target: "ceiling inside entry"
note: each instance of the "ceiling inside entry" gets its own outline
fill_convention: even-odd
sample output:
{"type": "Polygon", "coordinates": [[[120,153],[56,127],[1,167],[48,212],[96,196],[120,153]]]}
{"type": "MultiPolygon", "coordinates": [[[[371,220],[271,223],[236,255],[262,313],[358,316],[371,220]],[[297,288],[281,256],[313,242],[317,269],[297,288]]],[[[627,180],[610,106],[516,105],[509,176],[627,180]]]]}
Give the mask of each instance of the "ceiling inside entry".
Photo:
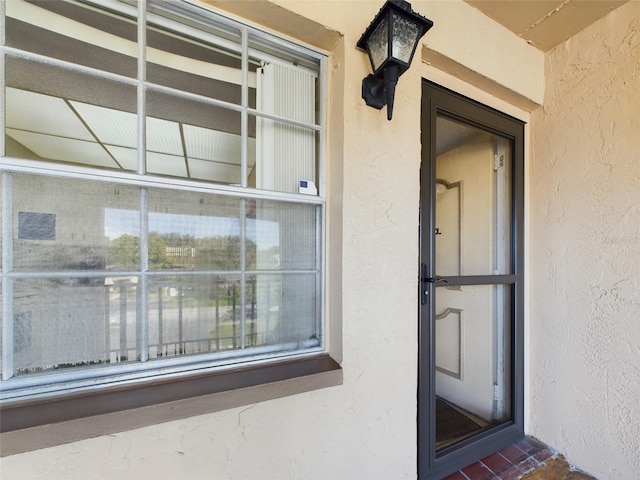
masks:
{"type": "MultiPolygon", "coordinates": [[[[137,137],[136,133],[137,117],[135,113],[10,87],[6,88],[7,109],[7,150],[11,155],[76,163],[106,168],[137,171],[137,137]],[[25,149],[29,150],[24,155],[20,152],[25,149]]],[[[177,121],[147,116],[146,163],[149,172],[159,174],[200,179],[226,183],[237,183],[239,178],[240,139],[239,135],[177,121]]],[[[255,165],[255,138],[249,138],[249,167],[255,165]]]]}
{"type": "Polygon", "coordinates": [[[547,52],[628,1],[629,0],[464,0],[469,4],[507,28],[540,50],[547,52]]]}

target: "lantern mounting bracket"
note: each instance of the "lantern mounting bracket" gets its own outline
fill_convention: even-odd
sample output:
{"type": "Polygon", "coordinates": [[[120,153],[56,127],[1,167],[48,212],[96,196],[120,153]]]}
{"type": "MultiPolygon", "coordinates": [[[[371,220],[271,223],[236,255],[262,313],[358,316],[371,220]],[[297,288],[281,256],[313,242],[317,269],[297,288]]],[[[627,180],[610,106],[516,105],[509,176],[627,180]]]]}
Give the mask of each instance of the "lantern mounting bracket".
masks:
{"type": "Polygon", "coordinates": [[[377,109],[381,109],[387,104],[387,119],[391,120],[392,117],[395,91],[396,86],[400,72],[399,66],[392,65],[384,69],[383,79],[372,74],[368,75],[362,82],[362,97],[367,105],[377,109]]]}

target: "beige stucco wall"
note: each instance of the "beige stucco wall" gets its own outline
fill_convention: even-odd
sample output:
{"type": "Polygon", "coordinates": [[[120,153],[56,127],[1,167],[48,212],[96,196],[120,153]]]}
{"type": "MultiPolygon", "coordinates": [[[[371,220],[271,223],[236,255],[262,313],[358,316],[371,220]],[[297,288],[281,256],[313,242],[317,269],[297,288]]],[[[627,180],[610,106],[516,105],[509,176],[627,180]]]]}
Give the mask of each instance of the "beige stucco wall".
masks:
{"type": "MultiPolygon", "coordinates": [[[[342,268],[342,288],[329,294],[341,297],[340,315],[342,322],[341,336],[331,331],[331,344],[342,342],[343,385],[31,452],[2,459],[2,480],[19,479],[203,479],[412,479],[416,477],[417,301],[418,206],[419,194],[421,80],[423,76],[527,121],[529,115],[517,106],[542,100],[543,55],[460,0],[412,2],[413,8],[434,21],[435,27],[427,34],[410,70],[399,80],[393,121],[387,122],[385,112],[366,107],[360,96],[361,79],[369,73],[367,58],[354,45],[383,2],[379,1],[298,1],[278,0],[274,3],[248,2],[243,14],[260,13],[263,22],[330,51],[330,92],[329,167],[330,209],[342,210],[343,222],[330,228],[330,262],[342,268]],[[482,79],[482,84],[470,85],[455,73],[461,67],[468,78],[482,79]],[[512,106],[503,100],[512,94],[525,101],[512,106]]],[[[245,2],[211,2],[236,11],[245,2]]]]}
{"type": "Polygon", "coordinates": [[[530,224],[531,280],[529,420],[530,432],[564,452],[570,460],[603,480],[637,478],[640,465],[640,2],[632,1],[549,53],[546,59],[546,87],[544,108],[532,115],[533,151],[530,174],[530,224]]]}

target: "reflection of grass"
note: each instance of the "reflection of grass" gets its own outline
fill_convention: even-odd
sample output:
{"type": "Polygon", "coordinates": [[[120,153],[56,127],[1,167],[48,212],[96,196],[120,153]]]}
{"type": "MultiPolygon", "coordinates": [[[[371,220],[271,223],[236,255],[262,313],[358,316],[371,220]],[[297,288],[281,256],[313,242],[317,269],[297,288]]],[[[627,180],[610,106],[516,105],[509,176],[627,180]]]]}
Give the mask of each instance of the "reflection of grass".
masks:
{"type": "Polygon", "coordinates": [[[238,321],[235,322],[235,333],[234,330],[234,321],[230,322],[224,322],[225,324],[212,328],[209,332],[209,339],[214,342],[222,349],[232,348],[240,344],[240,325],[238,321]],[[234,332],[235,334],[235,345],[234,345],[234,332]]]}
{"type": "MultiPolygon", "coordinates": [[[[204,308],[202,307],[215,309],[216,307],[221,308],[228,308],[233,306],[233,302],[232,299],[223,298],[215,299],[217,298],[195,297],[186,296],[182,298],[182,303],[178,297],[163,297],[163,308],[179,308],[181,302],[183,308],[192,308],[197,307],[204,308]]],[[[236,307],[239,308],[238,300],[236,300],[236,307]]]]}
{"type": "MultiPolygon", "coordinates": [[[[241,327],[239,319],[234,321],[225,321],[220,324],[216,330],[215,325],[209,332],[209,340],[219,345],[219,349],[226,349],[240,346],[241,342],[241,327]],[[235,324],[235,333],[234,330],[234,322],[235,324]]],[[[257,346],[266,344],[266,330],[259,330],[261,322],[254,320],[246,320],[245,331],[245,345],[250,346],[257,346]]]]}
{"type": "MultiPolygon", "coordinates": [[[[203,351],[221,350],[240,347],[242,334],[241,321],[243,310],[241,290],[237,281],[222,282],[205,277],[196,280],[192,277],[169,277],[151,285],[150,290],[148,314],[149,329],[153,332],[161,327],[162,345],[179,344],[178,329],[184,329],[183,345],[198,342],[210,343],[203,351]]],[[[250,347],[271,343],[269,339],[278,322],[280,295],[279,282],[267,282],[263,283],[247,280],[244,298],[245,338],[244,346],[250,347]]],[[[109,329],[111,338],[117,337],[123,320],[119,316],[122,306],[120,290],[114,288],[111,292],[111,319],[109,329]]],[[[125,293],[124,301],[127,307],[126,328],[131,329],[136,317],[135,301],[139,299],[135,292],[125,293]]]]}
{"type": "Polygon", "coordinates": [[[171,288],[165,289],[162,294],[163,305],[170,307],[178,307],[182,302],[183,308],[190,307],[202,307],[206,306],[214,308],[216,307],[230,307],[234,305],[239,306],[240,301],[240,297],[238,293],[229,295],[226,288],[214,290],[208,292],[191,286],[171,288]]]}

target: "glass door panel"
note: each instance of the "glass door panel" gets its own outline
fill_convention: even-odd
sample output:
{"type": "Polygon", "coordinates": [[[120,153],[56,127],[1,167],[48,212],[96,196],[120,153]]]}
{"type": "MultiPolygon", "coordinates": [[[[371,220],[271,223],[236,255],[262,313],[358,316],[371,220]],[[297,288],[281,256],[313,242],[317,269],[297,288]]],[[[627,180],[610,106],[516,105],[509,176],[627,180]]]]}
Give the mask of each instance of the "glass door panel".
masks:
{"type": "Polygon", "coordinates": [[[420,370],[418,423],[419,479],[439,479],[512,443],[523,436],[522,335],[523,297],[523,146],[524,128],[522,122],[426,81],[423,85],[420,239],[420,370]]]}
{"type": "Polygon", "coordinates": [[[442,276],[511,274],[510,249],[510,220],[511,214],[509,193],[511,189],[511,142],[505,138],[439,115],[436,122],[437,141],[435,201],[436,207],[436,273],[442,276]]]}
{"type": "Polygon", "coordinates": [[[510,354],[507,350],[510,318],[510,295],[505,285],[495,285],[500,279],[492,276],[511,273],[510,231],[511,149],[509,140],[493,133],[439,114],[436,119],[435,192],[435,277],[444,279],[435,291],[435,343],[436,451],[510,419],[508,405],[510,396],[509,373],[505,369],[510,354]],[[483,285],[468,285],[463,279],[470,276],[481,276],[483,285]]]}
{"type": "Polygon", "coordinates": [[[474,285],[455,289],[443,287],[437,289],[435,323],[436,336],[435,351],[436,437],[436,451],[511,419],[510,372],[511,357],[510,334],[510,289],[503,285],[474,285]]]}

